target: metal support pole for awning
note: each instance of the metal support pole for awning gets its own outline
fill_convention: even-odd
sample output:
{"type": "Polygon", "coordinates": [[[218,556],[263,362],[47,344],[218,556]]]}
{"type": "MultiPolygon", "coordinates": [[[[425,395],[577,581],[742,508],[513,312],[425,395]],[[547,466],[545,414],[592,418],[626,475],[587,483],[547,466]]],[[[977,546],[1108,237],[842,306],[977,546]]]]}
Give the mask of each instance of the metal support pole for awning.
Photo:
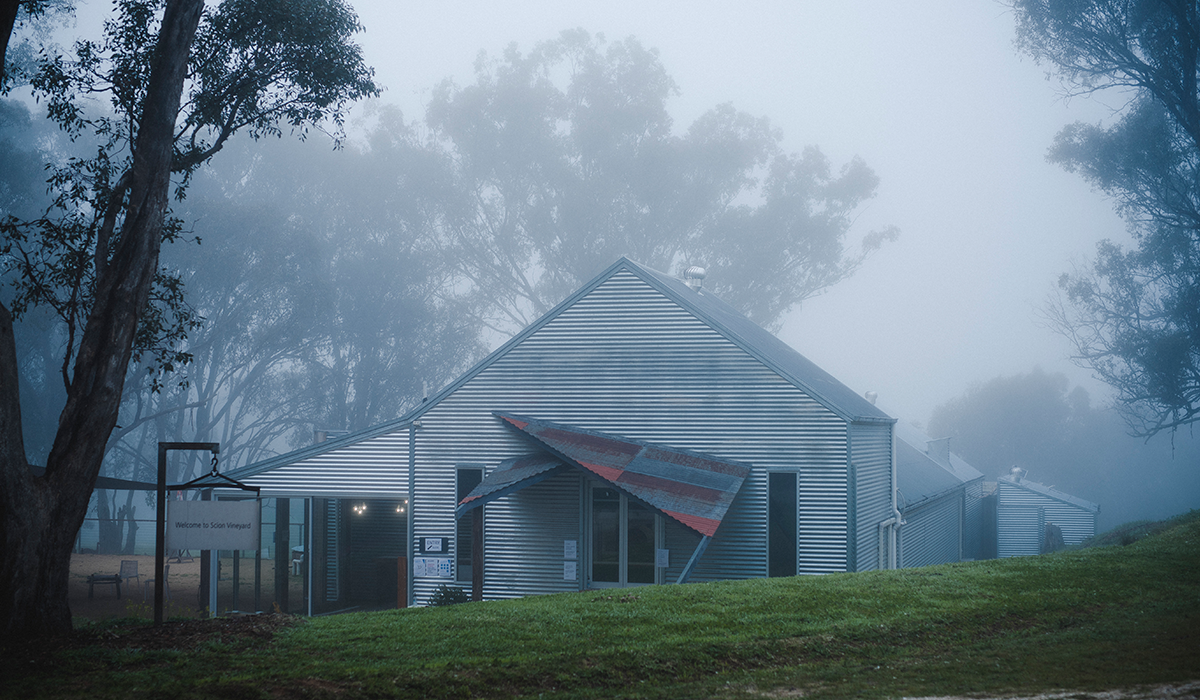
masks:
{"type": "Polygon", "coordinates": [[[696,565],[706,549],[711,539],[711,536],[703,536],[694,552],[675,583],[680,584],[686,583],[696,565]]]}

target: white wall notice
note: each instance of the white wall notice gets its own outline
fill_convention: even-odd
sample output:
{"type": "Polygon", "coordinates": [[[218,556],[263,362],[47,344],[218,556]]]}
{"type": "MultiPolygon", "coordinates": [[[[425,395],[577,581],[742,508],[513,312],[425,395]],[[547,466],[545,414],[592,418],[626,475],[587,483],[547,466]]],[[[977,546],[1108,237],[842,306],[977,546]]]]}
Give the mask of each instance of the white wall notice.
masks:
{"type": "Polygon", "coordinates": [[[452,565],[452,560],[448,558],[420,557],[414,557],[413,562],[414,577],[430,577],[449,578],[453,576],[452,565]]]}

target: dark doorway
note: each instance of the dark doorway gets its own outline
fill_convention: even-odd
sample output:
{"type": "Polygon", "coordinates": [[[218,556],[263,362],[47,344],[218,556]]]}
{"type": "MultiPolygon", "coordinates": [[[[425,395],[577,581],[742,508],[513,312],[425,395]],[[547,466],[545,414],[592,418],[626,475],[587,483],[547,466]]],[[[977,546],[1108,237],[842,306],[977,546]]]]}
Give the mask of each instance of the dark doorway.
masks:
{"type": "Polygon", "coordinates": [[[797,475],[793,473],[769,473],[768,478],[768,575],[772,577],[795,576],[797,572],[797,475]]]}

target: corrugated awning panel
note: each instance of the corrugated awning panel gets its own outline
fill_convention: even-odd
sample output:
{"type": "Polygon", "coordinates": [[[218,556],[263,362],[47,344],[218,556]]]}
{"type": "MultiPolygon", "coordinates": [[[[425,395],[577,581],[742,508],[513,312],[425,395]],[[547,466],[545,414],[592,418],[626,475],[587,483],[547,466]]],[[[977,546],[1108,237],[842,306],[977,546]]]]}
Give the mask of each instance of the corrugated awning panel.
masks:
{"type": "Polygon", "coordinates": [[[662,512],[703,535],[712,537],[750,471],[748,466],[700,454],[658,445],[651,445],[620,437],[534,419],[497,413],[498,416],[562,459],[597,476],[633,497],[662,512]]]}
{"type": "Polygon", "coordinates": [[[561,460],[550,454],[542,452],[513,458],[502,462],[477,485],[458,505],[455,516],[460,518],[463,513],[555,475],[557,469],[566,467],[561,460]]]}

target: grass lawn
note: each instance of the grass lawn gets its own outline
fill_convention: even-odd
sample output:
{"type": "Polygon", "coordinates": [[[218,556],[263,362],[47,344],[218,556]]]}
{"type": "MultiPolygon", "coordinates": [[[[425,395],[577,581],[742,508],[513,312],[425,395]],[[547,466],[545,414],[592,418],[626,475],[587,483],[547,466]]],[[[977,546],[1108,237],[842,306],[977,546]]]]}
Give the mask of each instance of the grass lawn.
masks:
{"type": "Polygon", "coordinates": [[[597,698],[888,697],[974,694],[980,696],[1065,691],[1093,692],[1200,680],[1200,511],[1194,511],[1154,534],[1127,545],[1101,546],[1043,556],[884,572],[599,591],[433,608],[344,615],[305,620],[266,615],[234,620],[172,622],[159,632],[139,620],[85,628],[71,642],[35,651],[10,648],[4,655],[0,696],[18,698],[279,698],[498,697],[597,698]]]}

